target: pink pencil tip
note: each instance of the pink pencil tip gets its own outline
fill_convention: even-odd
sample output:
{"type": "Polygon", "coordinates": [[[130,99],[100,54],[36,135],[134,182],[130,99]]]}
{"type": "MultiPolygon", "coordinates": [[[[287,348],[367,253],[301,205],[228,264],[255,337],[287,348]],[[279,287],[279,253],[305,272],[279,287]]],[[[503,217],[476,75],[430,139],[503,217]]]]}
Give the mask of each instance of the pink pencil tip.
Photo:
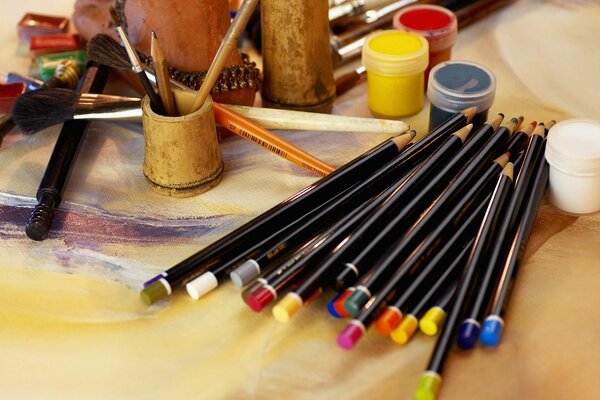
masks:
{"type": "Polygon", "coordinates": [[[353,348],[363,335],[364,333],[363,329],[355,324],[351,323],[346,325],[342,332],[338,336],[337,341],[339,346],[347,350],[351,350],[353,348]]]}

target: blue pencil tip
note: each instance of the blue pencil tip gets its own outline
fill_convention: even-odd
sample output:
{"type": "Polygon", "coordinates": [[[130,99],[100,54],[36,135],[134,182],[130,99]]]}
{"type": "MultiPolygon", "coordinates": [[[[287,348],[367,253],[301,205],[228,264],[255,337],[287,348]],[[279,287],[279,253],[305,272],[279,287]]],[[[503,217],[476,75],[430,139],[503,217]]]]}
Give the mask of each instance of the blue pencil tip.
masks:
{"type": "Polygon", "coordinates": [[[500,341],[504,325],[503,321],[500,317],[494,316],[490,316],[484,321],[483,326],[481,330],[480,339],[483,345],[487,347],[494,347],[498,345],[500,341]]]}
{"type": "Polygon", "coordinates": [[[474,348],[478,339],[480,331],[480,323],[474,320],[470,319],[465,321],[460,325],[457,336],[457,343],[459,348],[463,350],[469,350],[474,348]]]}
{"type": "Polygon", "coordinates": [[[342,316],[338,313],[337,312],[334,307],[334,304],[338,299],[341,295],[341,293],[339,293],[328,303],[327,308],[328,312],[335,318],[342,318],[342,316]]]}

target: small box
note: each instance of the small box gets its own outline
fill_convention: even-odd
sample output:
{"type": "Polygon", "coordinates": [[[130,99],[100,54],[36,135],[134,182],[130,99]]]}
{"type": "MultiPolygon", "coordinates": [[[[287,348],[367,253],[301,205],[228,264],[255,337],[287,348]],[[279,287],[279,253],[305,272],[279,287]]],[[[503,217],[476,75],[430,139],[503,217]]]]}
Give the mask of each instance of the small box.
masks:
{"type": "Polygon", "coordinates": [[[44,15],[40,14],[28,13],[23,16],[17,27],[19,38],[23,41],[28,41],[33,36],[37,35],[61,33],[65,33],[68,31],[69,23],[69,19],[65,17],[44,15]]]}
{"type": "Polygon", "coordinates": [[[11,113],[15,100],[18,96],[26,91],[26,85],[20,81],[15,83],[0,84],[0,114],[11,113]]]}
{"type": "Polygon", "coordinates": [[[33,56],[38,56],[48,54],[65,52],[78,50],[80,47],[79,35],[62,33],[60,34],[38,35],[31,37],[29,49],[33,56]]]}

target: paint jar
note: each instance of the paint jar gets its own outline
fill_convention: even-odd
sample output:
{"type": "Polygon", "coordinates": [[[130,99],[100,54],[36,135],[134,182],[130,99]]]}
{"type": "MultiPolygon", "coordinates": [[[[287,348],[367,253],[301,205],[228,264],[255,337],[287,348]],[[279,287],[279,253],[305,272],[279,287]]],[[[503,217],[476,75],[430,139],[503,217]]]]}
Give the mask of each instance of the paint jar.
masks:
{"type": "Polygon", "coordinates": [[[594,213],[600,211],[600,121],[580,119],[572,119],[558,123],[550,129],[547,139],[545,157],[550,166],[549,179],[549,199],[558,208],[568,213],[581,215],[594,213]]]}
{"type": "Polygon", "coordinates": [[[427,83],[430,70],[441,62],[451,60],[451,53],[457,37],[458,28],[456,15],[451,11],[443,7],[434,5],[417,5],[404,8],[397,12],[393,18],[393,27],[400,30],[414,32],[423,36],[427,39],[429,46],[429,63],[425,73],[425,88],[427,87],[427,83]]]}
{"type": "Polygon", "coordinates": [[[368,36],[362,49],[362,63],[367,72],[368,106],[374,115],[387,118],[396,118],[411,115],[420,111],[423,106],[423,96],[424,73],[428,63],[428,44],[425,38],[415,33],[395,30],[386,30],[374,33],[368,36]]]}
{"type": "Polygon", "coordinates": [[[485,123],[488,117],[488,111],[495,99],[496,80],[491,71],[484,67],[475,63],[466,61],[446,61],[434,67],[431,71],[427,91],[427,96],[431,103],[430,108],[429,129],[430,131],[456,113],[470,107],[477,107],[478,111],[471,122],[477,127],[485,123]]]}
{"type": "MultiPolygon", "coordinates": [[[[142,100],[142,120],[144,131],[145,150],[143,171],[146,179],[152,189],[160,194],[175,197],[188,197],[202,193],[217,185],[220,181],[224,165],[220,148],[218,143],[211,97],[207,99],[201,108],[194,112],[176,117],[170,117],[157,114],[152,110],[148,97],[142,100]]],[[[175,98],[179,112],[183,111],[175,98]]]]}

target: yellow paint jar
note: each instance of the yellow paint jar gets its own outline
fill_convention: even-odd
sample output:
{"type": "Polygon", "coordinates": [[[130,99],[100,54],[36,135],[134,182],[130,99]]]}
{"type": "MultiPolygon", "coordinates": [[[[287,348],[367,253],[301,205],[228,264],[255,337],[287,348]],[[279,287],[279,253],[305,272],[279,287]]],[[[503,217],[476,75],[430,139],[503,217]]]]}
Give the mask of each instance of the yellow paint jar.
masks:
{"type": "Polygon", "coordinates": [[[418,112],[422,109],[424,96],[423,88],[424,82],[424,72],[427,67],[429,59],[429,49],[427,40],[423,37],[412,32],[403,32],[395,30],[378,31],[369,36],[366,40],[362,50],[362,62],[367,71],[368,101],[369,108],[374,115],[382,117],[393,118],[411,115],[418,112]]]}

